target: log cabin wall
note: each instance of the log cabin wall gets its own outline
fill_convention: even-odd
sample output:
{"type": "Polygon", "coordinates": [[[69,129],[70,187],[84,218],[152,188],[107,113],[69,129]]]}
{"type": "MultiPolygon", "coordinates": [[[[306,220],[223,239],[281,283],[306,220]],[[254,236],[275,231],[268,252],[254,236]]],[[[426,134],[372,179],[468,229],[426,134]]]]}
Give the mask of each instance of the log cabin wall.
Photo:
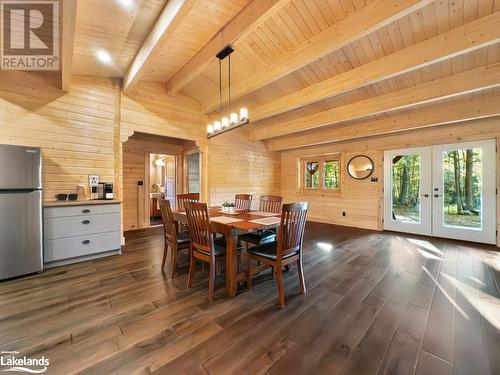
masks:
{"type": "Polygon", "coordinates": [[[117,193],[119,198],[124,197],[120,188],[122,178],[121,163],[122,144],[137,131],[192,140],[201,139],[200,143],[205,141],[204,125],[205,121],[199,110],[199,103],[185,97],[167,97],[159,84],[141,84],[128,96],[122,95],[119,81],[103,78],[73,76],[71,90],[66,94],[38,75],[13,72],[8,74],[3,74],[0,83],[0,144],[24,145],[43,148],[44,188],[45,199],[51,199],[55,194],[74,192],[77,184],[88,184],[88,174],[99,174],[102,181],[114,182],[118,186],[117,193]]]}
{"type": "Polygon", "coordinates": [[[206,137],[205,128],[206,121],[205,116],[201,115],[200,103],[186,96],[181,95],[173,97],[167,96],[165,92],[165,86],[160,83],[143,82],[139,84],[132,92],[121,96],[121,131],[122,141],[127,137],[132,136],[134,132],[139,132],[171,137],[195,141],[204,141],[206,137]]]}
{"type": "Polygon", "coordinates": [[[210,139],[208,143],[208,168],[209,204],[214,205],[221,205],[225,200],[234,201],[235,193],[247,193],[254,194],[253,207],[258,207],[259,201],[259,196],[267,194],[280,194],[281,189],[280,182],[280,154],[276,152],[271,152],[267,150],[263,142],[255,142],[249,141],[246,131],[240,128],[210,139]]]}
{"type": "Polygon", "coordinates": [[[88,174],[99,174],[102,181],[114,181],[114,125],[113,86],[111,80],[85,77],[73,77],[72,88],[68,94],[41,82],[36,75],[9,73],[3,75],[0,85],[0,144],[24,145],[43,148],[44,195],[46,199],[53,198],[55,194],[74,192],[77,184],[88,184],[88,174]]]}
{"type": "MultiPolygon", "coordinates": [[[[282,194],[286,202],[297,201],[310,201],[310,206],[309,220],[379,230],[383,227],[382,222],[383,150],[443,144],[475,140],[494,139],[500,144],[500,117],[493,118],[417,130],[328,144],[312,147],[289,150],[281,152],[281,178],[282,194]],[[342,175],[341,190],[340,195],[323,196],[319,195],[303,194],[299,188],[299,160],[305,157],[335,154],[341,154],[342,175]],[[374,161],[375,169],[371,177],[375,177],[379,180],[373,183],[369,179],[360,181],[352,179],[347,173],[346,165],[350,158],[360,154],[367,155],[374,161]]],[[[497,226],[500,230],[500,214],[497,210],[497,226]]],[[[497,188],[500,188],[500,176],[497,176],[497,188]]],[[[497,152],[497,165],[500,165],[500,159],[497,152]]],[[[500,206],[500,199],[497,194],[497,206],[500,206]]]]}

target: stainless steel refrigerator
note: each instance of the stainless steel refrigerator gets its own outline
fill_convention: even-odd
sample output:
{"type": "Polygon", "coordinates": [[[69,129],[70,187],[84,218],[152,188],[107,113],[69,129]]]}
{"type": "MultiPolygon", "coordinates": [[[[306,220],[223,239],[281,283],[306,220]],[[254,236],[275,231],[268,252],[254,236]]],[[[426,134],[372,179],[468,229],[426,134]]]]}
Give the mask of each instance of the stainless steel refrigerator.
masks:
{"type": "Polygon", "coordinates": [[[32,147],[0,145],[0,280],[37,272],[43,270],[42,209],[42,170],[41,149],[32,147]]]}

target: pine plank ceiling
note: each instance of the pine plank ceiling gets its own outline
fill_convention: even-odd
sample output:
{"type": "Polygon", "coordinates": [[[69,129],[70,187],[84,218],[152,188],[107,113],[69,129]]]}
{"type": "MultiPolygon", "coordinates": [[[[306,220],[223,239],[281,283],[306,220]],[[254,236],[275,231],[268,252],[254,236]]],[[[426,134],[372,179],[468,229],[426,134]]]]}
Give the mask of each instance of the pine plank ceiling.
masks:
{"type": "Polygon", "coordinates": [[[155,43],[137,80],[164,82],[167,95],[184,94],[197,100],[209,118],[218,116],[218,63],[212,53],[231,41],[237,50],[232,56],[232,83],[235,106],[247,106],[256,117],[249,130],[251,138],[266,140],[287,135],[284,131],[300,134],[307,129],[332,125],[319,118],[344,112],[354,114],[348,121],[371,116],[377,118],[408,107],[397,103],[384,107],[383,99],[394,100],[392,93],[416,96],[411,105],[427,104],[457,96],[471,100],[482,95],[497,95],[499,82],[497,73],[500,56],[500,0],[400,0],[129,0],[132,6],[126,9],[121,5],[124,1],[81,0],[78,5],[73,64],[74,74],[111,77],[125,77],[134,59],[148,41],[148,37],[169,2],[178,2],[186,11],[167,36],[155,43]],[[113,67],[106,67],[95,59],[95,48],[109,49],[115,63],[113,67]],[[457,87],[450,76],[485,78],[475,84],[457,87]],[[357,115],[356,103],[378,106],[383,110],[357,115]],[[429,90],[442,82],[448,90],[440,96],[429,90]],[[303,127],[293,123],[299,118],[306,120],[303,127]],[[280,124],[287,125],[280,131],[280,124]]]}

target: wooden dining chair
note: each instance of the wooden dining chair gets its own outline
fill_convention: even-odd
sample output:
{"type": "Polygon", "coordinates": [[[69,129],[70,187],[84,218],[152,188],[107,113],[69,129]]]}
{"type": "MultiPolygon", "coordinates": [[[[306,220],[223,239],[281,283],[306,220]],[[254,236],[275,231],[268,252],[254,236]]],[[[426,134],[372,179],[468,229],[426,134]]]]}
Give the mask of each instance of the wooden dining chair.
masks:
{"type": "MultiPolygon", "coordinates": [[[[266,243],[273,242],[276,240],[276,230],[272,229],[257,232],[242,234],[244,235],[239,236],[239,241],[244,242],[248,248],[248,244],[259,245],[266,243]]],[[[262,196],[260,200],[260,211],[264,212],[277,213],[281,212],[282,200],[282,196],[262,196]]]]}
{"type": "Polygon", "coordinates": [[[176,196],[177,200],[177,210],[180,211],[185,211],[185,203],[188,202],[198,202],[200,197],[200,193],[189,193],[185,194],[179,194],[176,196]]]}
{"type": "Polygon", "coordinates": [[[169,201],[163,198],[159,198],[158,201],[160,208],[164,231],[164,246],[163,259],[161,268],[163,273],[165,266],[169,247],[171,250],[171,277],[174,278],[176,271],[176,264],[178,251],[184,249],[189,249],[189,242],[190,244],[189,234],[185,232],[178,233],[177,228],[174,221],[170,203],[169,201]]]}
{"type": "Polygon", "coordinates": [[[238,210],[250,210],[251,206],[252,199],[252,195],[248,194],[236,194],[235,199],[235,209],[238,210]]]}
{"type": "Polygon", "coordinates": [[[274,196],[270,195],[268,196],[261,196],[260,201],[260,211],[274,213],[280,213],[281,211],[282,201],[282,197],[280,196],[274,196]]]}
{"type": "Polygon", "coordinates": [[[185,206],[191,242],[190,251],[190,264],[188,278],[188,288],[192,288],[192,281],[195,268],[196,259],[209,263],[209,300],[213,302],[215,287],[217,262],[224,259],[226,246],[225,241],[221,240],[214,240],[214,236],[211,227],[208,208],[206,203],[190,202],[186,202],[185,206]]]}
{"type": "Polygon", "coordinates": [[[285,307],[285,295],[283,283],[283,266],[296,263],[299,276],[300,287],[303,294],[306,293],[306,288],[302,263],[302,252],[303,238],[308,208],[308,202],[286,204],[283,206],[281,220],[277,237],[277,242],[273,242],[253,247],[247,250],[249,260],[247,263],[247,287],[251,289],[253,272],[251,259],[253,259],[272,267],[277,271],[279,303],[280,307],[285,307]]]}

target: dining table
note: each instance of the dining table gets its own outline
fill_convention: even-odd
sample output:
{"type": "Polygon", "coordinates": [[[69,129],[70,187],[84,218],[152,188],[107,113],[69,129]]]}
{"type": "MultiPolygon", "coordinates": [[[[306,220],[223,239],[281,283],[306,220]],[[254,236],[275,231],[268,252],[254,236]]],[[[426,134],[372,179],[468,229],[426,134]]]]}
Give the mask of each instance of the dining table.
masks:
{"type": "MultiPolygon", "coordinates": [[[[238,269],[237,253],[238,247],[238,236],[244,234],[278,227],[281,213],[271,213],[252,210],[238,210],[234,213],[223,212],[222,207],[209,207],[209,214],[211,223],[212,231],[224,236],[226,243],[226,289],[228,297],[232,298],[236,296],[238,282],[246,279],[246,271],[238,269]]],[[[187,217],[185,211],[173,210],[173,217],[175,222],[188,225],[187,217]]]]}

